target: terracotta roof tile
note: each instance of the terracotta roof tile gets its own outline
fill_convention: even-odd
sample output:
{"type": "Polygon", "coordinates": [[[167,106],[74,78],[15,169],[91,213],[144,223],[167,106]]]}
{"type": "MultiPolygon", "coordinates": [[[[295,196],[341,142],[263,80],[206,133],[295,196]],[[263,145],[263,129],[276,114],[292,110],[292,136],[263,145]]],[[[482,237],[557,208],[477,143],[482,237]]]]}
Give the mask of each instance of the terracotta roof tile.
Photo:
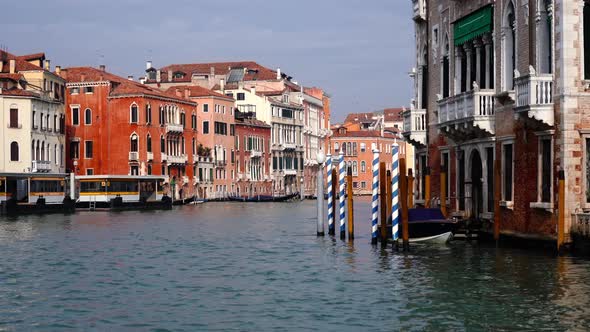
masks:
{"type": "Polygon", "coordinates": [[[398,122],[403,121],[403,119],[401,113],[403,112],[403,108],[386,108],[388,109],[384,109],[384,117],[386,122],[393,121],[398,122]]]}
{"type": "Polygon", "coordinates": [[[0,93],[0,95],[15,96],[24,96],[35,97],[39,97],[39,94],[35,93],[31,91],[21,89],[13,88],[13,89],[6,90],[8,89],[2,89],[2,93],[0,93]]]}
{"type": "Polygon", "coordinates": [[[239,61],[237,62],[222,62],[204,63],[182,64],[173,64],[160,68],[161,74],[161,81],[165,82],[169,81],[168,72],[181,72],[185,74],[185,76],[181,78],[173,78],[170,82],[190,82],[192,74],[197,74],[210,75],[211,71],[213,67],[216,75],[227,75],[231,69],[236,69],[243,68],[247,70],[244,76],[244,81],[263,80],[276,80],[277,72],[265,67],[264,67],[253,61],[239,61]]]}
{"type": "Polygon", "coordinates": [[[190,92],[190,97],[216,97],[234,100],[233,98],[214,91],[200,86],[192,86],[180,85],[178,86],[173,86],[166,90],[169,93],[176,94],[176,89],[178,89],[182,92],[188,89],[190,92]]]}
{"type": "Polygon", "coordinates": [[[341,137],[381,137],[394,139],[393,138],[400,138],[393,134],[392,133],[384,132],[382,137],[380,130],[372,130],[350,131],[346,131],[346,133],[342,134],[337,130],[333,130],[333,135],[331,136],[336,138],[341,137]]]}

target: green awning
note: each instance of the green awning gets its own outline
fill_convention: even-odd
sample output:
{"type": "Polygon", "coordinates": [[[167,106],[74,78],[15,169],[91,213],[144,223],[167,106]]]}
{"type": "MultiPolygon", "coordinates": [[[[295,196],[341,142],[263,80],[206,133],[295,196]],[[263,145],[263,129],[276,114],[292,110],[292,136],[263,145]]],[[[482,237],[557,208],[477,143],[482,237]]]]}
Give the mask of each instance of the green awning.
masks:
{"type": "Polygon", "coordinates": [[[493,28],[493,6],[487,6],[476,11],[458,20],[454,24],[454,45],[457,46],[462,44],[487,32],[491,32],[493,28]]]}

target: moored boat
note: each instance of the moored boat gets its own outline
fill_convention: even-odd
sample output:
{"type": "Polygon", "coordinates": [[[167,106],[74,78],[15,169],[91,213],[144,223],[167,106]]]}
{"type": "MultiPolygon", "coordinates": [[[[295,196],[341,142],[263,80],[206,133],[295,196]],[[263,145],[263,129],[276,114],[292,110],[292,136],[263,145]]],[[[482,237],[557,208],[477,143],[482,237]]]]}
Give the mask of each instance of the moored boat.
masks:
{"type": "Polygon", "coordinates": [[[458,220],[446,219],[441,210],[436,208],[415,208],[408,210],[409,241],[414,243],[419,242],[444,244],[452,240],[454,233],[458,226],[458,220]]]}
{"type": "Polygon", "coordinates": [[[246,202],[282,202],[290,200],[296,197],[298,197],[299,193],[293,193],[293,194],[278,196],[263,195],[249,196],[251,197],[243,196],[231,196],[227,198],[231,201],[246,202]]]}

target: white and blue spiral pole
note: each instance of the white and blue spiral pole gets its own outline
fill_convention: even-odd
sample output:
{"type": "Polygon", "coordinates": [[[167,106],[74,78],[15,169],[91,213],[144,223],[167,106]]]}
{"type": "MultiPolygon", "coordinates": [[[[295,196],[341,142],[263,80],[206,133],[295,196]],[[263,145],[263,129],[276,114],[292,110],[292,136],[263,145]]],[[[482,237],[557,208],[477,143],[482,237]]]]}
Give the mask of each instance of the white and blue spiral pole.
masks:
{"type": "Polygon", "coordinates": [[[334,221],[335,217],[334,210],[333,184],[332,177],[332,171],[333,167],[331,154],[327,154],[326,159],[327,180],[328,200],[328,231],[329,235],[335,235],[335,228],[334,221]]]}
{"type": "Polygon", "coordinates": [[[392,184],[391,182],[392,189],[391,191],[392,195],[392,213],[391,217],[392,221],[392,239],[397,243],[399,236],[399,144],[392,144],[392,184]]]}
{"type": "Polygon", "coordinates": [[[372,205],[371,203],[372,211],[372,226],[371,243],[376,244],[378,240],[378,218],[379,204],[378,200],[379,184],[379,150],[373,148],[373,154],[372,169],[373,173],[372,186],[372,205]]]}
{"type": "Polygon", "coordinates": [[[339,155],[339,217],[340,235],[341,239],[345,239],[345,231],[346,227],[345,214],[345,181],[346,165],[344,159],[344,155],[342,150],[339,155]]]}

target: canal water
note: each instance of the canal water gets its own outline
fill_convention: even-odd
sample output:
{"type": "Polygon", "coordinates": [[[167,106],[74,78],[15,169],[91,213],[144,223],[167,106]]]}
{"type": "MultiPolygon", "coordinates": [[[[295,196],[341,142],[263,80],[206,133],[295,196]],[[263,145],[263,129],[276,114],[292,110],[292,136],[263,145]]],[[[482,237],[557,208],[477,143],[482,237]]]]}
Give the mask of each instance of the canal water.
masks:
{"type": "Polygon", "coordinates": [[[577,331],[590,330],[590,261],[572,257],[555,257],[541,252],[494,248],[489,246],[457,242],[442,247],[414,246],[410,254],[396,253],[369,245],[369,202],[356,203],[356,240],[353,245],[330,237],[316,238],[315,201],[290,203],[212,203],[176,208],[172,211],[107,213],[80,212],[74,215],[33,216],[0,220],[0,330],[17,331],[97,330],[130,331],[195,331],[205,330],[280,331],[577,331]]]}

